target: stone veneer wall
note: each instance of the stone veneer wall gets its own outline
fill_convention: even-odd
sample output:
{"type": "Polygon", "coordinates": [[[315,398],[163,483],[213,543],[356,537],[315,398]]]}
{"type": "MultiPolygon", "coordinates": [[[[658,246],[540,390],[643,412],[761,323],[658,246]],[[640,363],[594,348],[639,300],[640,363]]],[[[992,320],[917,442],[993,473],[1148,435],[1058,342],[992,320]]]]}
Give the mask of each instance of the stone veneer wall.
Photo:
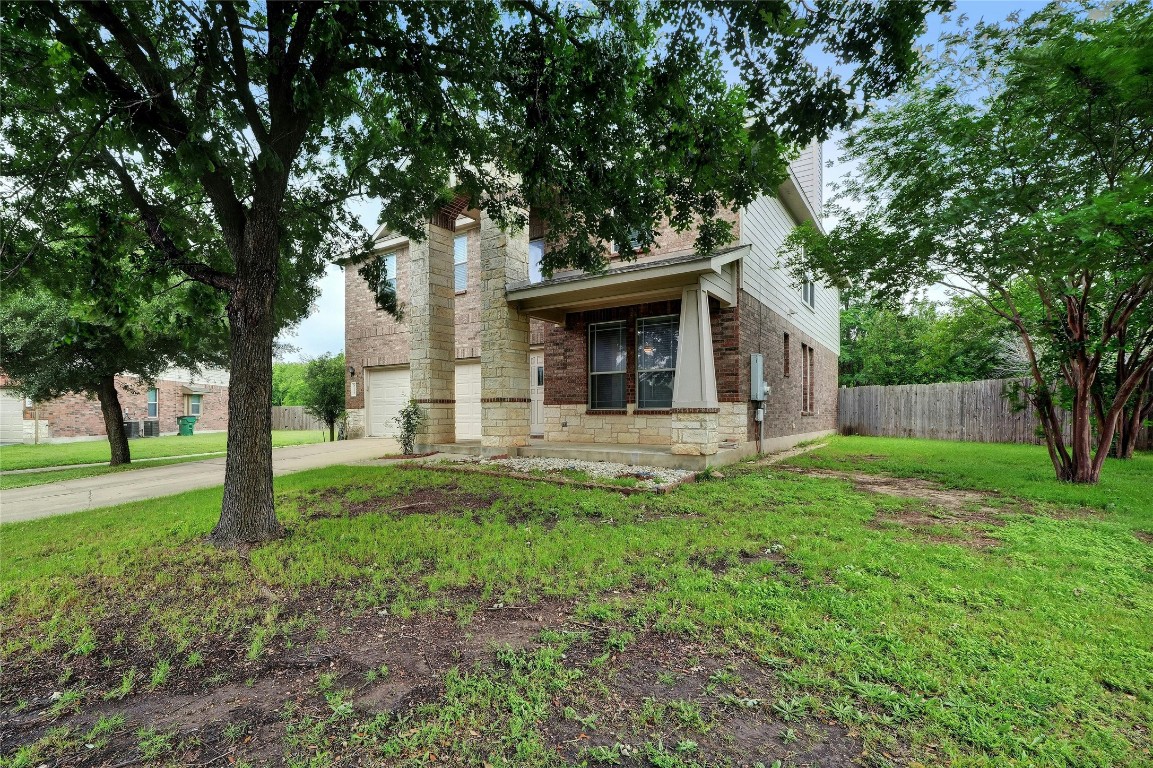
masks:
{"type": "MultiPolygon", "coordinates": [[[[410,342],[407,324],[396,320],[376,306],[372,293],[354,267],[345,270],[345,342],[346,364],[354,367],[357,389],[355,397],[351,392],[351,378],[346,383],[346,406],[350,412],[350,435],[353,422],[352,411],[359,411],[361,434],[363,434],[364,389],[365,385],[364,368],[408,364],[410,355],[410,342]]],[[[458,233],[468,236],[468,278],[466,291],[455,293],[455,343],[457,360],[480,358],[481,299],[480,229],[476,226],[458,233]]],[[[403,307],[410,295],[410,266],[408,246],[397,248],[397,294],[403,307]]],[[[543,344],[547,323],[531,320],[530,337],[533,344],[543,344]]]]}
{"type": "MultiPolygon", "coordinates": [[[[546,404],[544,408],[545,421],[544,441],[554,442],[657,445],[667,446],[674,445],[674,425],[695,424],[701,420],[698,414],[673,414],[669,412],[648,411],[636,412],[635,404],[629,404],[626,414],[590,412],[585,405],[570,404],[552,405],[546,404]]],[[[743,443],[747,413],[747,403],[721,403],[719,413],[705,415],[717,423],[716,432],[719,443],[743,443]]],[[[699,428],[695,426],[679,426],[681,430],[699,428]]]]}

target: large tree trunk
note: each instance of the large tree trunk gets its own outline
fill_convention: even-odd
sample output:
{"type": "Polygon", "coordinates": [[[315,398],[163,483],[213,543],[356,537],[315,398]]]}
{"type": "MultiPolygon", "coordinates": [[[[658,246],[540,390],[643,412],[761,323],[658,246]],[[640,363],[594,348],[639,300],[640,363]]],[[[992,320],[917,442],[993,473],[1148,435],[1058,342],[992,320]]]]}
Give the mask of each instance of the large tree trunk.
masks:
{"type": "MultiPolygon", "coordinates": [[[[1074,396],[1072,410],[1071,450],[1072,460],[1067,478],[1061,478],[1076,483],[1094,483],[1098,481],[1099,472],[1093,460],[1093,436],[1091,411],[1092,407],[1090,385],[1083,370],[1078,370],[1074,382],[1074,396]]],[[[1077,361],[1070,364],[1077,367],[1077,361]]]]}
{"type": "Polygon", "coordinates": [[[123,414],[115,384],[115,376],[105,376],[100,379],[96,392],[104,421],[111,452],[110,466],[116,466],[130,463],[130,449],[126,432],[124,426],[123,414]]]}
{"type": "Polygon", "coordinates": [[[335,442],[335,421],[328,423],[329,431],[329,442],[335,442]]]}
{"type": "Polygon", "coordinates": [[[273,244],[261,243],[252,251],[270,256],[266,259],[252,258],[248,267],[238,269],[236,286],[228,306],[230,325],[230,356],[229,417],[224,494],[220,519],[212,534],[213,541],[222,546],[261,542],[280,536],[284,532],[276,517],[273,492],[271,417],[272,361],[275,330],[273,307],[276,288],[276,271],[278,247],[273,238],[273,244]]]}

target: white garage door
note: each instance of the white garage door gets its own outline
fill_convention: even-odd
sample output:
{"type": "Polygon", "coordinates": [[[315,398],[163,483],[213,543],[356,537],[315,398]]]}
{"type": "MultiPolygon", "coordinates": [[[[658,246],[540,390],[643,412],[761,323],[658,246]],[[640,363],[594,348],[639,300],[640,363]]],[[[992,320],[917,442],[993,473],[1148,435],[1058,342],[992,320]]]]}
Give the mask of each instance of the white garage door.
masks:
{"type": "Polygon", "coordinates": [[[0,388],[0,443],[19,443],[23,441],[23,398],[14,390],[7,388],[0,388]]]}
{"type": "Polygon", "coordinates": [[[410,377],[408,367],[392,368],[366,369],[366,412],[367,434],[371,437],[395,437],[398,428],[394,418],[407,403],[410,396],[410,377]]]}
{"type": "Polygon", "coordinates": [[[458,441],[479,441],[481,437],[481,385],[481,367],[479,362],[457,363],[455,388],[456,410],[456,435],[458,441]]]}

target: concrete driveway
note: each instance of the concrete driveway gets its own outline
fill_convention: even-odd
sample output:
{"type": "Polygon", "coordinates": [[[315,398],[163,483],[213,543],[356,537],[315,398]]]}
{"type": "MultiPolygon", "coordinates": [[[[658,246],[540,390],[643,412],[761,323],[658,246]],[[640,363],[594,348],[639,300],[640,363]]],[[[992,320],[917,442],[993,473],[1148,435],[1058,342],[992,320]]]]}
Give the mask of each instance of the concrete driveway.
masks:
{"type": "MultiPolygon", "coordinates": [[[[223,485],[226,459],[222,456],[213,459],[95,476],[35,486],[0,491],[0,523],[16,522],[176,494],[185,491],[223,485]]],[[[393,439],[365,439],[284,447],[273,449],[273,471],[276,476],[304,470],[368,460],[399,452],[399,446],[393,439]]]]}

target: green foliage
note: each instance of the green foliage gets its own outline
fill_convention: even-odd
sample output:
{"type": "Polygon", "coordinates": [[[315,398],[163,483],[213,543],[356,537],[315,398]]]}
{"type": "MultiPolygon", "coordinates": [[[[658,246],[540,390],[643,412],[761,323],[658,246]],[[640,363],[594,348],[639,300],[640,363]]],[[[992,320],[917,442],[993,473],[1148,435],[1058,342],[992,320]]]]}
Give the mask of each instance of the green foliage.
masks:
{"type": "MultiPolygon", "coordinates": [[[[945,7],[944,1],[755,4],[706,0],[646,4],[633,0],[587,6],[542,0],[404,4],[237,3],[187,4],[156,1],[126,4],[43,3],[11,5],[0,22],[5,175],[14,180],[6,205],[13,219],[38,218],[69,200],[111,190],[154,246],[145,255],[148,268],[175,272],[228,294],[233,395],[252,399],[231,421],[252,461],[229,462],[218,541],[261,540],[278,532],[261,436],[249,419],[269,404],[271,349],[277,329],[306,313],[327,260],[358,262],[376,257],[348,202],[370,198],[381,203],[380,222],[418,240],[431,214],[447,205],[478,207],[503,227],[524,226],[528,209],[544,217],[558,246],[547,253],[544,268],[604,266],[608,244],[639,232],[642,246],[652,240],[655,223],[666,220],[681,231],[694,226],[702,253],[731,239],[724,213],[779,187],[794,149],[849,123],[872,98],[892,92],[917,62],[913,44],[929,9],[945,7]],[[836,56],[839,70],[815,71],[803,58],[813,49],[836,56]],[[729,62],[742,84],[729,83],[729,62]]],[[[36,238],[17,258],[36,258],[36,238]]]]}
{"type": "Polygon", "coordinates": [[[1148,63],[1153,60],[1153,12],[1148,3],[1115,4],[1098,12],[1054,3],[1023,21],[1000,25],[983,23],[944,38],[944,51],[917,86],[874,114],[844,141],[845,159],[856,163],[841,195],[840,225],[826,237],[805,226],[792,237],[790,261],[797,273],[814,268],[837,286],[864,285],[884,300],[936,283],[975,298],[1015,327],[1033,382],[1027,393],[1040,418],[1057,476],[1069,481],[1096,482],[1125,404],[1153,369],[1153,101],[1148,63]],[[1066,398],[1073,417],[1072,440],[1066,444],[1055,403],[1066,398]],[[1095,395],[1112,357],[1124,373],[1095,395]]]}
{"type": "Polygon", "coordinates": [[[304,376],[304,404],[306,411],[322,421],[329,427],[330,439],[334,437],[333,433],[336,423],[345,415],[345,388],[346,376],[343,352],[335,355],[325,354],[309,361],[306,365],[304,376]]]}
{"type": "Polygon", "coordinates": [[[305,372],[307,367],[307,363],[289,362],[273,363],[272,380],[272,406],[302,406],[306,404],[306,396],[305,372]]]}
{"type": "Polygon", "coordinates": [[[397,438],[401,445],[403,454],[412,454],[415,450],[415,442],[419,428],[423,424],[427,417],[425,412],[415,400],[410,400],[400,411],[395,419],[398,426],[398,434],[397,438]]]}
{"type": "Polygon", "coordinates": [[[839,385],[844,386],[895,385],[978,380],[1023,375],[1025,371],[1022,360],[1014,359],[1011,341],[1013,330],[1004,320],[974,302],[955,298],[944,311],[928,300],[915,299],[896,307],[870,302],[856,302],[841,311],[841,355],[839,361],[839,385]]]}

